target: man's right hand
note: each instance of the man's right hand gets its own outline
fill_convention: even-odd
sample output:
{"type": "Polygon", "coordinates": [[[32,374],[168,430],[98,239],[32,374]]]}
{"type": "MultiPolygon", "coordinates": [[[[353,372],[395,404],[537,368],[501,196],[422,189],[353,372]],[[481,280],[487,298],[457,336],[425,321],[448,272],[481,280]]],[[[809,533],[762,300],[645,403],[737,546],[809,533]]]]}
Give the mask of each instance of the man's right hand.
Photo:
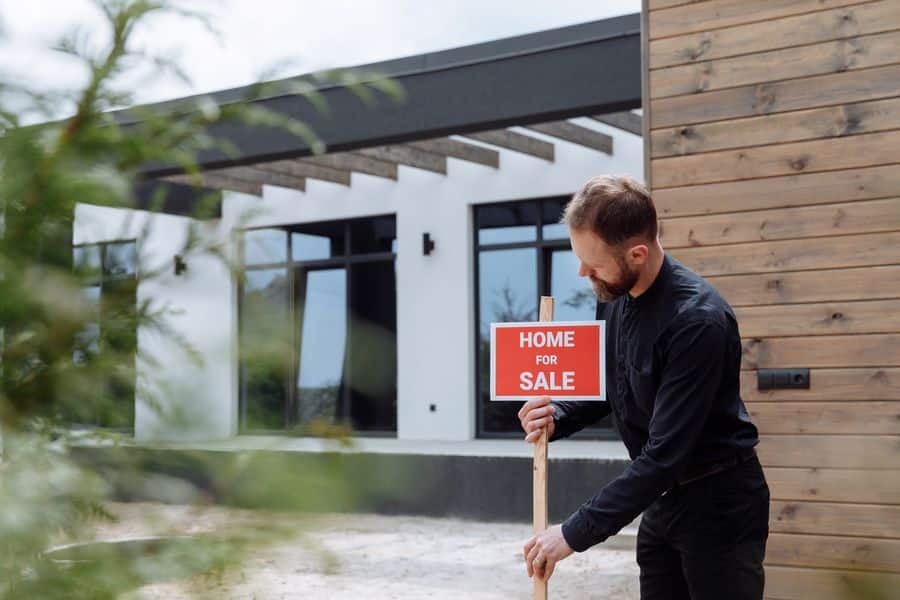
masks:
{"type": "Polygon", "coordinates": [[[526,434],[525,441],[532,443],[536,443],[540,437],[543,430],[546,428],[548,433],[548,439],[552,436],[555,430],[555,424],[553,418],[555,408],[549,397],[540,397],[526,402],[522,407],[518,413],[521,425],[526,434]]]}

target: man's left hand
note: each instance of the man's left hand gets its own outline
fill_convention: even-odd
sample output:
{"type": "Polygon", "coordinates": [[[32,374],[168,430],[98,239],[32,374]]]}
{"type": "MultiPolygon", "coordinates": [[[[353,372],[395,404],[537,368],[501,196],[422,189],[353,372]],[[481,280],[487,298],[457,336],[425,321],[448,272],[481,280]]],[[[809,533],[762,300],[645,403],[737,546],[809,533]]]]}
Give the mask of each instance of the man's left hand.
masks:
{"type": "Polygon", "coordinates": [[[540,579],[548,581],[554,570],[556,563],[574,553],[563,537],[560,524],[551,527],[528,540],[523,549],[528,577],[535,575],[540,579]]]}

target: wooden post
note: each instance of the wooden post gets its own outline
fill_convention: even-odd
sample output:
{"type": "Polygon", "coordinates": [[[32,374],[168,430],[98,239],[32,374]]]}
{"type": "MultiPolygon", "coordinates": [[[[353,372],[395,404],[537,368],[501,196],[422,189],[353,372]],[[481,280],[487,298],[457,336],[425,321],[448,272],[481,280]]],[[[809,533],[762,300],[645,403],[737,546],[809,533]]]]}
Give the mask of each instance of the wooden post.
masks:
{"type": "MultiPolygon", "coordinates": [[[[535,444],[534,449],[533,474],[533,529],[535,536],[548,528],[548,481],[547,472],[548,442],[547,429],[545,428],[543,433],[535,444]]],[[[552,296],[542,296],[540,301],[539,322],[553,321],[554,307],[554,301],[552,296]]],[[[533,579],[533,600],[546,600],[548,596],[547,580],[541,580],[536,575],[533,579]]]]}

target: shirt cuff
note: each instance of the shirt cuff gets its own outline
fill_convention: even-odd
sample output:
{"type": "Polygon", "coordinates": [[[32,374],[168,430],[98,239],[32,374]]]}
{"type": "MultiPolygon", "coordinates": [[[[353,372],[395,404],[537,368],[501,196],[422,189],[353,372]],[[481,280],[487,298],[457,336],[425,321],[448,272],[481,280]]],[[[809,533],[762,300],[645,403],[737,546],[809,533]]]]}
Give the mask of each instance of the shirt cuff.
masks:
{"type": "Polygon", "coordinates": [[[561,420],[565,415],[565,410],[555,403],[551,402],[554,407],[554,411],[552,417],[554,424],[554,434],[548,438],[548,443],[565,437],[561,420]]]}
{"type": "Polygon", "coordinates": [[[573,513],[561,526],[562,535],[571,549],[577,552],[583,552],[592,546],[604,541],[606,537],[599,537],[593,534],[589,525],[582,516],[580,510],[573,513]]]}

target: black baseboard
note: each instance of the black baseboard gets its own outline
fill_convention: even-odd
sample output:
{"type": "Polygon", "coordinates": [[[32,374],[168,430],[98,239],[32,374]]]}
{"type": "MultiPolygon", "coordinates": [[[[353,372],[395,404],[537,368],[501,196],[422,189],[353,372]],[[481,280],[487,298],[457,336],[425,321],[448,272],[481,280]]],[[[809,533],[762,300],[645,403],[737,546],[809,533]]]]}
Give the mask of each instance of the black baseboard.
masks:
{"type": "MultiPolygon", "coordinates": [[[[122,501],[165,500],[156,487],[146,485],[147,475],[190,482],[205,501],[237,506],[269,506],[331,512],[370,512],[382,514],[451,517],[485,521],[530,522],[532,515],[532,458],[519,457],[492,457],[447,455],[260,451],[248,454],[225,451],[171,450],[128,447],[112,448],[85,447],[74,450],[79,461],[102,473],[112,486],[114,498],[122,501]],[[278,489],[290,491],[279,497],[278,489]],[[328,473],[329,477],[315,477],[319,473],[328,473]]],[[[551,523],[561,521],[623,471],[628,461],[601,459],[549,459],[549,510],[551,523]]]]}

